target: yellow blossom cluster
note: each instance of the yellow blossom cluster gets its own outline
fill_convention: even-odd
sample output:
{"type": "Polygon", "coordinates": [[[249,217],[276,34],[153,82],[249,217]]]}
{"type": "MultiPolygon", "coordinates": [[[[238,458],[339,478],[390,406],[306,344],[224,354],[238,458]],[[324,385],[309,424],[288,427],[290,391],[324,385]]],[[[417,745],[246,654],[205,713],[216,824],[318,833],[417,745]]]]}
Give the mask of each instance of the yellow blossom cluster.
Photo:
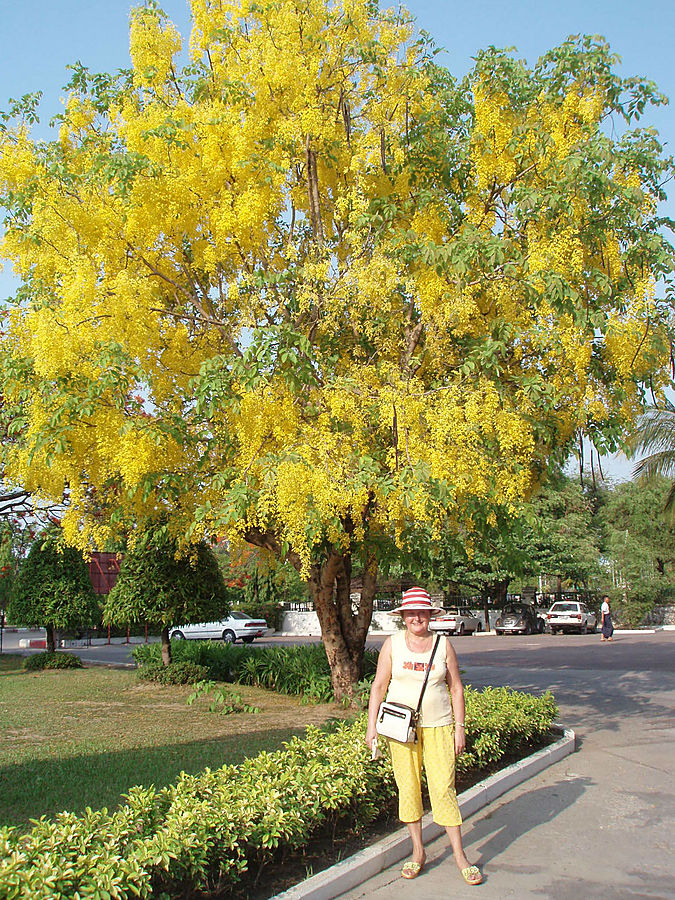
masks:
{"type": "Polygon", "coordinates": [[[473,87],[475,118],[475,126],[473,132],[473,155],[475,162],[475,192],[468,204],[469,220],[478,225],[483,224],[487,227],[492,227],[493,221],[486,217],[487,209],[483,201],[490,196],[495,187],[509,184],[516,175],[517,167],[515,156],[517,148],[514,142],[514,130],[520,118],[512,109],[508,96],[503,91],[492,89],[483,82],[479,81],[473,87]]]}
{"type": "MultiPolygon", "coordinates": [[[[564,96],[549,90],[526,104],[486,77],[473,80],[474,115],[444,136],[448,98],[435,81],[428,50],[403,10],[375,13],[369,0],[192,0],[191,67],[179,71],[180,35],[154,6],[134,11],[131,22],[132,81],[112,92],[105,111],[79,90],[67,98],[59,140],[45,150],[21,128],[0,132],[0,191],[11,208],[0,254],[10,260],[28,287],[9,315],[1,362],[3,402],[15,412],[15,437],[4,453],[5,470],[29,489],[59,499],[68,493],[67,537],[81,546],[102,546],[117,530],[169,512],[184,534],[274,535],[301,558],[305,570],[326,540],[341,548],[373,531],[403,535],[412,522],[471,527],[473,507],[513,510],[532,488],[549,452],[586,422],[606,420],[615,401],[597,370],[606,363],[619,375],[618,396],[634,398],[636,379],[664,364],[652,317],[654,286],[633,277],[625,241],[610,225],[597,231],[591,199],[570,171],[589,136],[596,135],[607,100],[599,88],[576,81],[564,96]],[[438,175],[456,151],[455,170],[438,175]]],[[[618,189],[637,192],[643,216],[652,202],[637,170],[618,165],[612,169],[618,189]]]]}

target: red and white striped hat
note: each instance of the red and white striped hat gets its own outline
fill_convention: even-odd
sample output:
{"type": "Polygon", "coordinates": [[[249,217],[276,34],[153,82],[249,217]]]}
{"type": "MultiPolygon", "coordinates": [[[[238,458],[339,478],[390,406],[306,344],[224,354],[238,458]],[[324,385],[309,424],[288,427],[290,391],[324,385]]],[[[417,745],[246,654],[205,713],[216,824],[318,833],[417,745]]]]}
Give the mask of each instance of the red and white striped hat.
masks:
{"type": "Polygon", "coordinates": [[[401,615],[406,611],[429,611],[432,617],[438,615],[443,611],[442,608],[433,606],[430,595],[425,589],[418,587],[413,587],[402,593],[402,601],[399,607],[390,612],[390,615],[401,615]]]}

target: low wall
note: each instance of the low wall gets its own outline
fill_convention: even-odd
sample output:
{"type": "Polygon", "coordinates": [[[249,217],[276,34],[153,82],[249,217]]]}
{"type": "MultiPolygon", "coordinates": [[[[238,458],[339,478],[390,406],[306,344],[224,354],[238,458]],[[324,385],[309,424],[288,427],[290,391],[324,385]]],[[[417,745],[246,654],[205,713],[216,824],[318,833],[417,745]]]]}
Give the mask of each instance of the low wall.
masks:
{"type": "Polygon", "coordinates": [[[645,624],[652,626],[675,626],[675,605],[667,605],[665,606],[657,606],[649,613],[645,619],[645,624]]]}
{"type": "MultiPolygon", "coordinates": [[[[321,631],[317,614],[313,612],[286,611],[283,615],[280,629],[282,633],[315,636],[320,636],[321,631]]],[[[370,629],[370,633],[393,633],[396,629],[396,621],[387,612],[374,612],[370,629]]]]}
{"type": "MultiPolygon", "coordinates": [[[[280,633],[314,636],[320,636],[321,631],[317,614],[313,612],[286,611],[283,615],[281,625],[280,633]]],[[[373,616],[369,634],[388,634],[397,631],[397,620],[387,612],[381,611],[375,611],[373,616]]],[[[490,610],[490,629],[494,630],[495,622],[500,614],[500,610],[490,610]]],[[[482,610],[476,610],[479,621],[484,622],[484,615],[482,610]]]]}

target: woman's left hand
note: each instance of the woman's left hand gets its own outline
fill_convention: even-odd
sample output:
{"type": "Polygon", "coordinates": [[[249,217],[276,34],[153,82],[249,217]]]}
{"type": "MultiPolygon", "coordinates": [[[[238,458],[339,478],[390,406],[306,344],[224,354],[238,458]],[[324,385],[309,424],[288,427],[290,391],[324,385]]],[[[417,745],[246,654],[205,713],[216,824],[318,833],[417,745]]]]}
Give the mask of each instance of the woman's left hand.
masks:
{"type": "Polygon", "coordinates": [[[462,727],[455,727],[455,734],[454,738],[455,744],[455,754],[459,755],[465,751],[466,742],[465,729],[462,727]]]}

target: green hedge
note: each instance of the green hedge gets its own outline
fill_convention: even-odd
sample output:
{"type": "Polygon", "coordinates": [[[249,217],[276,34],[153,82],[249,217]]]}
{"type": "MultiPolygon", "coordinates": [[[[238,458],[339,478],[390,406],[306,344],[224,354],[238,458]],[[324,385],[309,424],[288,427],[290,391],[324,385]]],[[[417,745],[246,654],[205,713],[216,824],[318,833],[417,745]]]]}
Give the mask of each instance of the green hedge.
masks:
{"type": "Polygon", "coordinates": [[[166,666],[160,661],[153,661],[139,668],[138,673],[140,680],[167,685],[178,685],[193,684],[208,679],[209,673],[207,668],[187,660],[173,662],[166,666]]]}
{"type": "MultiPolygon", "coordinates": [[[[7,900],[69,900],[75,896],[92,900],[157,897],[176,898],[202,893],[225,894],[250,873],[269,863],[274,864],[279,852],[301,848],[317,829],[345,823],[345,827],[361,826],[373,820],[392,800],[395,790],[388,757],[372,762],[364,744],[365,716],[355,722],[338,724],[330,734],[311,728],[304,739],[295,738],[275,753],[263,753],[240,764],[194,775],[182,774],[175,786],[160,790],[138,787],[131,789],[123,806],[115,812],[88,810],[81,816],[63,812],[52,821],[43,818],[25,835],[12,828],[0,828],[0,895],[7,900]]],[[[488,766],[534,739],[544,739],[557,712],[552,695],[537,698],[503,689],[488,689],[481,693],[467,691],[467,738],[470,751],[459,760],[459,771],[465,771],[473,757],[488,766]]]]}
{"type": "MultiPolygon", "coordinates": [[[[300,696],[308,700],[320,702],[330,702],[333,698],[329,666],[323,646],[319,644],[288,647],[274,647],[225,644],[220,642],[183,640],[172,642],[172,655],[175,662],[189,661],[207,668],[210,678],[217,681],[233,682],[263,687],[282,693],[300,696]]],[[[159,662],[162,656],[159,643],[138,645],[132,652],[140,668],[159,662]]],[[[372,678],[377,664],[377,653],[368,650],[365,655],[365,678],[372,678]]]]}
{"type": "Polygon", "coordinates": [[[77,655],[64,652],[43,651],[44,652],[27,656],[24,662],[24,668],[28,670],[60,669],[77,668],[82,668],[82,663],[80,659],[77,655]]]}

